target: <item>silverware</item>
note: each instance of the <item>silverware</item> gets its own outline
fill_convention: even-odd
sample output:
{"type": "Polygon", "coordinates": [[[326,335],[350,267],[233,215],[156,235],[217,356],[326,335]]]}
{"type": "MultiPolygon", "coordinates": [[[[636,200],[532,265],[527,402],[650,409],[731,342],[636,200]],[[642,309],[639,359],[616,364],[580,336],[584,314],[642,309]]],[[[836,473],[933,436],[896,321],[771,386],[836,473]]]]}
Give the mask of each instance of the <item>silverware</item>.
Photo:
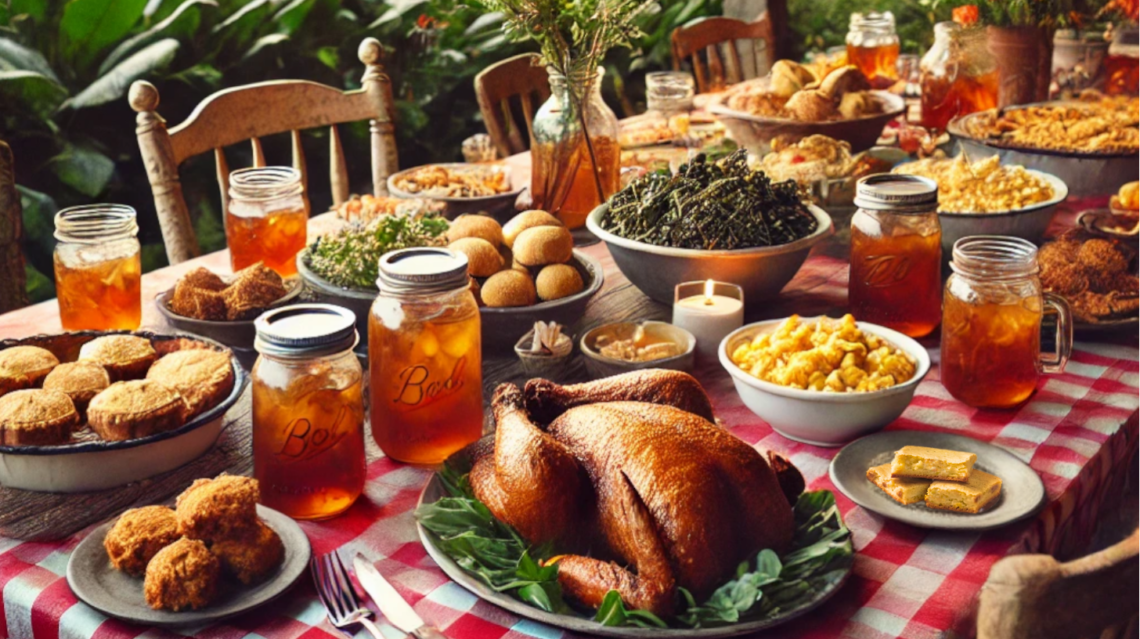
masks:
{"type": "Polygon", "coordinates": [[[375,639],[383,639],[383,635],[371,619],[373,612],[365,607],[357,595],[349,579],[348,574],[338,554],[335,552],[313,557],[310,562],[311,573],[320,599],[326,610],[330,622],[340,630],[350,626],[363,625],[375,639]]]}
{"type": "Polygon", "coordinates": [[[444,635],[434,628],[425,624],[414,610],[379,572],[372,563],[361,554],[357,554],[354,559],[355,574],[362,585],[390,623],[417,639],[446,639],[444,635]]]}

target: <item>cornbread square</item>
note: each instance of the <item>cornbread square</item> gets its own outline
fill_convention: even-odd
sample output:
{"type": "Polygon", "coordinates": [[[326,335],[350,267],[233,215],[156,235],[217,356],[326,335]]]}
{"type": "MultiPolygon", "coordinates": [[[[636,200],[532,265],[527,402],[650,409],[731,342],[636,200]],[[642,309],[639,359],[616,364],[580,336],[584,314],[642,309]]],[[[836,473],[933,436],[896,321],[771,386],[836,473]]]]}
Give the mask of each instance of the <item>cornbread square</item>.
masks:
{"type": "Polygon", "coordinates": [[[895,477],[923,478],[935,480],[966,482],[970,477],[973,466],[977,459],[976,454],[919,446],[905,446],[897,451],[891,465],[891,474],[895,477]]]}
{"type": "Polygon", "coordinates": [[[908,505],[923,501],[924,497],[931,482],[925,479],[895,478],[891,476],[891,464],[887,463],[875,467],[869,468],[866,474],[867,478],[892,498],[901,504],[908,505]]]}
{"type": "Polygon", "coordinates": [[[1000,494],[1002,483],[1000,478],[980,470],[974,469],[966,483],[935,481],[930,484],[925,497],[926,507],[968,513],[977,513],[1000,494]]]}

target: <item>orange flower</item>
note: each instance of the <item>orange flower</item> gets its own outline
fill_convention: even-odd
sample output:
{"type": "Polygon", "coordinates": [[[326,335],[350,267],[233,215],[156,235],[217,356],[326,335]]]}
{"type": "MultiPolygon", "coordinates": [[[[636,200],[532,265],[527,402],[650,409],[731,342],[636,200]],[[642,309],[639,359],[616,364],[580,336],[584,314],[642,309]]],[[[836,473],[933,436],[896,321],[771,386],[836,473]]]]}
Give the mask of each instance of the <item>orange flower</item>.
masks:
{"type": "Polygon", "coordinates": [[[977,5],[963,5],[952,10],[952,18],[954,22],[964,26],[971,26],[977,23],[979,16],[979,11],[977,5]]]}

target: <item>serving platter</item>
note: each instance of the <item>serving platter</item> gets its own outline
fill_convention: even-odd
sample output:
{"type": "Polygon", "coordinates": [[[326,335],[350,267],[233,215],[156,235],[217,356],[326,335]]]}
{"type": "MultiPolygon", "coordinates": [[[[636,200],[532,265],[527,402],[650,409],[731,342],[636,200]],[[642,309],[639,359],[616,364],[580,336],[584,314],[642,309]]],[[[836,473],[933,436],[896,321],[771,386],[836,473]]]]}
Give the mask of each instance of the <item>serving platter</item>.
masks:
{"type": "MultiPolygon", "coordinates": [[[[744,622],[730,625],[696,629],[619,627],[605,626],[586,615],[556,614],[538,609],[508,595],[494,590],[464,570],[436,545],[432,535],[418,520],[416,526],[421,541],[430,556],[451,579],[481,599],[528,619],[574,632],[611,637],[632,637],[636,638],[663,637],[676,639],[734,637],[750,634],[784,624],[803,616],[825,603],[841,589],[851,574],[850,566],[843,577],[820,592],[809,603],[771,618],[744,622]]],[[[417,507],[433,503],[447,494],[438,474],[433,474],[421,493],[417,507]]]]}
{"type": "Polygon", "coordinates": [[[424,199],[443,204],[443,215],[450,221],[463,214],[485,213],[503,224],[515,215],[514,204],[525,185],[515,181],[510,165],[502,164],[436,163],[406,169],[390,175],[387,180],[387,186],[390,194],[395,197],[405,199],[424,199]],[[507,181],[511,184],[510,191],[489,196],[469,197],[435,196],[419,193],[414,193],[402,190],[396,185],[404,176],[424,168],[433,166],[455,171],[483,171],[505,173],[507,181]]]}
{"type": "Polygon", "coordinates": [[[1002,527],[1033,515],[1045,503],[1046,495],[1042,480],[1034,470],[1011,453],[992,445],[966,436],[937,432],[900,430],[880,433],[861,438],[845,447],[833,458],[829,468],[829,476],[837,488],[858,505],[885,517],[923,528],[980,531],[1002,527]],[[867,468],[890,462],[895,451],[907,445],[915,445],[974,453],[977,457],[975,467],[1002,479],[1002,492],[995,502],[976,514],[961,513],[927,508],[924,504],[902,505],[884,493],[866,477],[867,468]]]}
{"type": "Polygon", "coordinates": [[[194,335],[178,334],[159,334],[147,331],[80,331],[56,335],[43,335],[0,341],[0,350],[19,345],[33,345],[49,349],[63,362],[76,361],[81,345],[97,337],[112,334],[130,334],[150,339],[160,353],[172,352],[187,341],[230,353],[234,382],[231,392],[219,403],[176,429],[126,441],[106,442],[93,437],[58,446],[0,446],[0,485],[26,490],[63,493],[92,491],[115,487],[150,477],[183,465],[209,450],[222,432],[226,412],[237,402],[249,381],[248,375],[231,351],[214,341],[194,335]]]}
{"type": "Polygon", "coordinates": [[[95,529],[72,551],[66,573],[68,585],[77,598],[105,615],[133,623],[162,627],[174,627],[209,624],[238,615],[273,601],[291,587],[306,571],[311,552],[308,538],[296,522],[284,514],[258,504],[257,508],[259,517],[280,536],[285,549],[284,559],[274,574],[261,583],[242,589],[235,585],[227,584],[231,590],[224,592],[216,603],[202,610],[175,612],[151,609],[145,601],[142,578],[133,577],[114,569],[102,543],[115,521],[108,522],[95,529]]]}

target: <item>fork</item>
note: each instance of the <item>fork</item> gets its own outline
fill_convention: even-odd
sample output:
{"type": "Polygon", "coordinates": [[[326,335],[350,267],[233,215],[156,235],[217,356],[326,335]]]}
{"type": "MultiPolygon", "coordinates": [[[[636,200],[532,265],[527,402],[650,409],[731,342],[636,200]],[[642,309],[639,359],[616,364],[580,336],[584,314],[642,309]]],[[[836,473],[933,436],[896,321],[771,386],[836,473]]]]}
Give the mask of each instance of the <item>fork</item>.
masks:
{"type": "Polygon", "coordinates": [[[313,557],[310,562],[311,571],[318,595],[326,610],[330,622],[339,629],[358,624],[363,625],[375,639],[383,639],[383,635],[371,619],[373,612],[363,605],[350,580],[347,571],[336,551],[322,555],[313,557]]]}

